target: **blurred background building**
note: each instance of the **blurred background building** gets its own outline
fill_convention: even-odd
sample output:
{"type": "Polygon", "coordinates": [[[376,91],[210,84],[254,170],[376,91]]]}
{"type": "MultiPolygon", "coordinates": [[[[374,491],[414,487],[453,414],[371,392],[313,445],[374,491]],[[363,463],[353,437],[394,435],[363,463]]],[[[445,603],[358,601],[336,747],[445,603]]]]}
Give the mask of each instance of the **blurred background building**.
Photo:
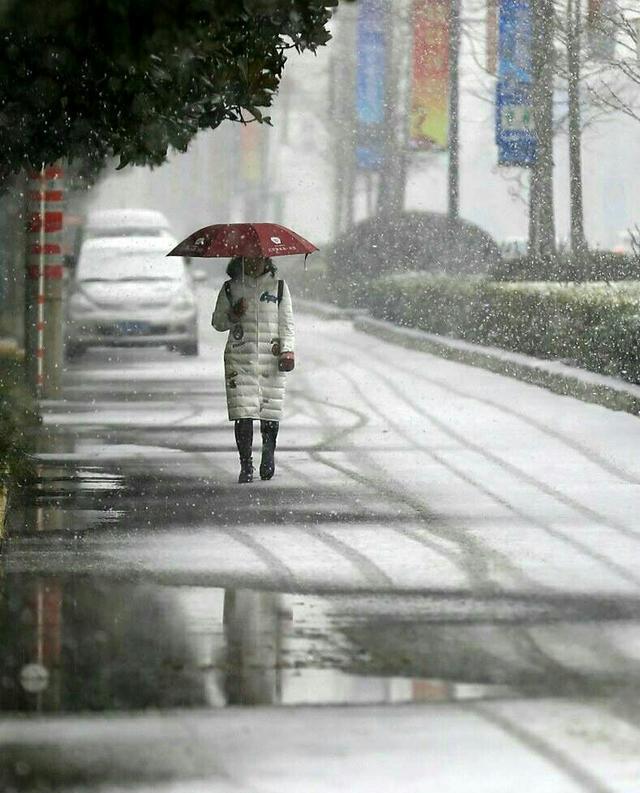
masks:
{"type": "MultiPolygon", "coordinates": [[[[162,210],[174,223],[178,236],[208,222],[267,218],[283,222],[324,245],[348,225],[380,211],[402,191],[404,208],[446,212],[447,208],[447,0],[362,0],[339,6],[332,25],[334,40],[316,54],[291,55],[272,112],[273,126],[223,124],[217,131],[201,133],[185,155],[174,155],[163,168],[111,171],[92,192],[89,202],[98,208],[145,206],[162,210]],[[420,126],[420,113],[426,109],[437,120],[420,126]]],[[[492,0],[463,0],[461,7],[460,70],[460,215],[482,227],[499,241],[527,238],[527,169],[498,167],[495,137],[495,82],[498,4],[492,0]]],[[[586,79],[582,94],[586,112],[583,136],[585,225],[591,246],[613,248],[622,230],[638,222],[640,141],[638,122],[621,113],[597,111],[586,79]]],[[[555,189],[557,233],[560,241],[569,235],[568,150],[564,119],[567,105],[566,92],[559,82],[556,89],[555,189]]],[[[614,57],[616,34],[606,27],[588,41],[604,59],[614,57]]],[[[586,25],[597,4],[593,1],[583,12],[586,25]]]]}

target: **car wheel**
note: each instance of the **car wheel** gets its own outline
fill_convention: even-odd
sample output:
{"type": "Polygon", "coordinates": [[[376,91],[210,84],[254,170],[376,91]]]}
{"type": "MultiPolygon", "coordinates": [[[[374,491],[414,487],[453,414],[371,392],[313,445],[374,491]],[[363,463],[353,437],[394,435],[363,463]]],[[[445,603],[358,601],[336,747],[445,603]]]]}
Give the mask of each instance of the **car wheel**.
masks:
{"type": "Polygon", "coordinates": [[[180,353],[181,355],[188,356],[197,356],[199,351],[198,348],[198,341],[194,340],[180,345],[177,345],[176,348],[180,353]]]}
{"type": "Polygon", "coordinates": [[[87,348],[84,345],[76,343],[68,342],[65,349],[65,356],[66,360],[70,361],[75,360],[79,358],[85,353],[87,348]]]}

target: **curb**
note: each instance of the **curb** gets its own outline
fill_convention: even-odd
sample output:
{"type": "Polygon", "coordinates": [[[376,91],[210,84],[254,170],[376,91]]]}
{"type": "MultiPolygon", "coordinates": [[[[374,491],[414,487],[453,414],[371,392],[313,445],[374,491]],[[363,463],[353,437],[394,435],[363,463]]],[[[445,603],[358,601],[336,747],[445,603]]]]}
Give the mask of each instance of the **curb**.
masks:
{"type": "Polygon", "coordinates": [[[569,396],[612,409],[640,415],[640,386],[607,376],[572,367],[557,361],[548,361],[523,354],[475,344],[414,329],[404,328],[389,322],[358,316],[353,321],[355,329],[407,348],[425,352],[457,362],[489,370],[495,373],[521,380],[533,385],[540,386],[560,395],[569,396]]]}

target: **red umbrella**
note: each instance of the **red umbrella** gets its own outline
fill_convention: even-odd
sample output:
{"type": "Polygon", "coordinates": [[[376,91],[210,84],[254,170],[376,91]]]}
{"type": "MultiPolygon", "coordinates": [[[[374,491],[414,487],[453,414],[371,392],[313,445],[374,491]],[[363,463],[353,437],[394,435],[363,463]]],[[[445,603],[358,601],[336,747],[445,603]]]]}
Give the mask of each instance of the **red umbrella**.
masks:
{"type": "Polygon", "coordinates": [[[173,249],[168,255],[173,256],[200,257],[221,257],[230,258],[235,256],[252,257],[269,257],[298,254],[308,254],[319,249],[295,232],[281,225],[273,223],[236,223],[234,224],[216,224],[205,227],[193,233],[173,249]]]}

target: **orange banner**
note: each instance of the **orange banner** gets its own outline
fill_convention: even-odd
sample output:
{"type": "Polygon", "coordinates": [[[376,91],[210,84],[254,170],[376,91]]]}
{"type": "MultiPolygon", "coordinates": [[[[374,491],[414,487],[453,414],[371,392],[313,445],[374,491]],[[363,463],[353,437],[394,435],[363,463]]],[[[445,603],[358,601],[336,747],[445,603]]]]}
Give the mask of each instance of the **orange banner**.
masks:
{"type": "Polygon", "coordinates": [[[435,147],[446,148],[448,144],[448,86],[449,64],[449,30],[448,13],[449,3],[445,0],[416,0],[413,7],[413,58],[412,93],[410,123],[410,143],[414,148],[427,149],[435,147]]]}
{"type": "Polygon", "coordinates": [[[256,183],[260,181],[262,163],[261,160],[261,129],[259,124],[255,122],[240,126],[241,174],[244,180],[249,183],[256,183]]]}

